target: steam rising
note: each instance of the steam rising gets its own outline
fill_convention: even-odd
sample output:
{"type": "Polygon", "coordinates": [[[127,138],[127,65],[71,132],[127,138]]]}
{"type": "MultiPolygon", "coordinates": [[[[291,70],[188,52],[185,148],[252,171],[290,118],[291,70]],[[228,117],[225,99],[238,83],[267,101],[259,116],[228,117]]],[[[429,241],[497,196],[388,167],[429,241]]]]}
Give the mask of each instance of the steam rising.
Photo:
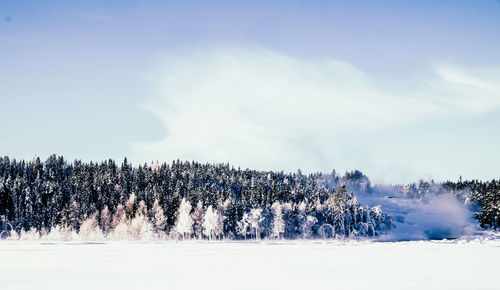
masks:
{"type": "Polygon", "coordinates": [[[479,229],[479,223],[474,219],[473,212],[465,205],[455,197],[448,194],[437,194],[431,193],[422,198],[408,198],[401,195],[386,195],[382,193],[374,193],[372,196],[360,195],[359,198],[361,202],[369,204],[381,204],[383,210],[389,214],[394,215],[396,223],[394,228],[389,235],[382,237],[382,240],[416,240],[439,239],[453,239],[468,235],[475,234],[479,229]]]}

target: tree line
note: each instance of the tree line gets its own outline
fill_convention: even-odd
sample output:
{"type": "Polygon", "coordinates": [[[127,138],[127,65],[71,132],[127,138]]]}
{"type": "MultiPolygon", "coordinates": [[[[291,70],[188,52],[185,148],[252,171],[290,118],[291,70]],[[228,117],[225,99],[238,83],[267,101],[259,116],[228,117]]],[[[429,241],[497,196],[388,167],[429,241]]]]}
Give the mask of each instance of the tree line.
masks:
{"type": "Polygon", "coordinates": [[[169,239],[233,239],[370,237],[379,235],[393,226],[392,217],[382,212],[380,206],[372,207],[362,206],[353,195],[352,191],[368,192],[372,189],[369,180],[359,171],[348,172],[342,177],[334,171],[329,174],[316,173],[310,174],[263,171],[235,168],[225,164],[205,164],[194,162],[151,163],[134,167],[125,159],[119,166],[113,159],[98,163],[76,161],[69,163],[61,156],[52,155],[45,161],[35,158],[31,160],[11,160],[7,157],[0,157],[0,233],[3,238],[33,238],[46,237],[66,239],[76,238],[91,239],[169,239]]]}

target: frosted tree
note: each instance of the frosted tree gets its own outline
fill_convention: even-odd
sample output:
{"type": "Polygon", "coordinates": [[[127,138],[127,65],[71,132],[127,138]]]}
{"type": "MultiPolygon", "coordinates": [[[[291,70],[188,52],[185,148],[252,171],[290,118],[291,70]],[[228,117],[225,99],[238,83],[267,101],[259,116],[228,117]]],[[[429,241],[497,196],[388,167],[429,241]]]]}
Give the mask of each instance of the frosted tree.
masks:
{"type": "Polygon", "coordinates": [[[72,240],[76,240],[78,236],[75,231],[67,227],[66,227],[58,225],[54,227],[52,227],[47,235],[47,240],[67,241],[72,240]]]}
{"type": "Polygon", "coordinates": [[[193,213],[192,214],[193,224],[194,236],[199,239],[203,238],[202,237],[203,231],[203,225],[205,213],[204,212],[203,205],[202,200],[198,201],[197,205],[193,213]]]}
{"type": "Polygon", "coordinates": [[[271,237],[278,238],[278,239],[282,237],[283,237],[285,229],[285,225],[282,214],[282,207],[280,203],[279,202],[275,202],[272,206],[273,214],[273,219],[271,237]]]}
{"type": "Polygon", "coordinates": [[[237,226],[236,229],[238,234],[242,236],[246,239],[249,231],[250,226],[250,222],[249,215],[246,213],[244,213],[240,221],[237,222],[237,226]]]}
{"type": "Polygon", "coordinates": [[[112,225],[112,221],[109,210],[107,204],[101,211],[100,215],[101,227],[103,231],[104,234],[108,234],[111,229],[112,225]]]}
{"type": "Polygon", "coordinates": [[[322,225],[319,228],[317,233],[319,237],[324,239],[329,238],[334,238],[335,234],[335,230],[332,225],[326,223],[322,225]]]}
{"type": "Polygon", "coordinates": [[[302,224],[301,223],[301,228],[302,238],[309,238],[313,237],[313,227],[317,222],[318,221],[317,218],[311,215],[307,215],[304,220],[302,224]]]}
{"type": "Polygon", "coordinates": [[[76,201],[73,196],[71,199],[71,203],[66,206],[63,210],[62,217],[62,221],[63,225],[69,228],[75,229],[78,227],[79,221],[79,217],[78,213],[79,205],[77,201],[76,201]]]}
{"type": "Polygon", "coordinates": [[[372,218],[373,222],[374,223],[379,225],[382,224],[382,219],[383,215],[382,212],[381,207],[382,206],[378,205],[373,207],[370,209],[370,217],[372,218]]]}
{"type": "Polygon", "coordinates": [[[217,210],[217,214],[218,218],[217,227],[216,225],[215,231],[214,233],[218,236],[222,238],[224,238],[225,233],[224,230],[224,222],[226,218],[226,217],[217,210]]]}
{"type": "Polygon", "coordinates": [[[165,231],[167,224],[167,218],[164,214],[164,212],[162,208],[159,204],[157,200],[156,199],[151,210],[152,212],[152,221],[154,229],[159,238],[164,238],[165,236],[165,231]]]}
{"type": "Polygon", "coordinates": [[[19,240],[20,237],[19,236],[17,232],[13,230],[11,230],[9,236],[5,239],[10,240],[19,240]]]}
{"type": "Polygon", "coordinates": [[[260,235],[259,233],[260,229],[260,224],[264,219],[264,217],[262,215],[262,209],[260,208],[255,208],[251,210],[249,216],[249,225],[252,230],[255,234],[255,238],[258,239],[259,239],[260,235]]]}
{"type": "Polygon", "coordinates": [[[184,198],[183,198],[179,207],[175,229],[175,232],[179,234],[181,237],[185,238],[189,238],[192,233],[193,229],[193,220],[190,215],[190,212],[192,208],[191,204],[184,198]]]}
{"type": "Polygon", "coordinates": [[[99,229],[97,218],[97,213],[94,213],[88,218],[82,222],[79,231],[79,238],[82,240],[102,240],[104,239],[104,235],[100,228],[99,229]]]}
{"type": "Polygon", "coordinates": [[[132,219],[132,218],[134,214],[134,208],[136,199],[136,195],[133,193],[131,194],[130,194],[129,198],[125,204],[125,208],[127,217],[128,219],[132,219]]]}
{"type": "Polygon", "coordinates": [[[32,228],[28,231],[26,231],[23,229],[22,228],[19,236],[19,240],[25,240],[29,241],[38,240],[40,239],[40,232],[35,229],[37,228],[32,228]]]}
{"type": "Polygon", "coordinates": [[[153,228],[151,224],[147,218],[147,211],[145,203],[141,200],[139,203],[135,217],[132,219],[128,228],[128,235],[129,239],[140,240],[151,240],[153,237],[153,228]]]}
{"type": "Polygon", "coordinates": [[[333,209],[333,223],[335,228],[335,232],[345,236],[346,231],[345,228],[345,214],[347,197],[346,192],[346,188],[344,184],[338,187],[334,202],[333,209]]]}
{"type": "Polygon", "coordinates": [[[114,215],[113,216],[112,227],[113,229],[110,235],[113,239],[120,240],[124,240],[128,239],[128,230],[127,219],[125,215],[125,211],[123,205],[119,204],[116,209],[116,211],[114,215]]]}
{"type": "Polygon", "coordinates": [[[355,224],[359,221],[359,217],[358,210],[360,206],[359,202],[358,202],[356,197],[351,198],[353,199],[348,200],[347,205],[348,210],[351,212],[352,219],[352,223],[355,224]]]}
{"type": "Polygon", "coordinates": [[[115,212],[113,216],[112,223],[112,228],[115,229],[118,225],[126,220],[125,214],[124,210],[123,205],[119,204],[117,207],[115,212]]]}
{"type": "Polygon", "coordinates": [[[211,205],[209,206],[206,211],[204,217],[202,227],[203,225],[203,234],[208,237],[209,237],[210,240],[222,234],[223,230],[223,221],[222,217],[218,212],[217,210],[213,210],[211,205]]]}

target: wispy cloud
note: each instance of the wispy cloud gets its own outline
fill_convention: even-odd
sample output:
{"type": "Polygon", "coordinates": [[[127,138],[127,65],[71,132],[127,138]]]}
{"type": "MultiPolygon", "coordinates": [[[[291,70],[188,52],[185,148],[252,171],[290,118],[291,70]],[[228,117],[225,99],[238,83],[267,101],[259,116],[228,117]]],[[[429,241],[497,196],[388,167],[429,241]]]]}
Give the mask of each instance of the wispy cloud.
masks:
{"type": "MultiPolygon", "coordinates": [[[[500,108],[500,92],[498,84],[476,75],[471,75],[455,66],[437,66],[433,72],[424,79],[396,91],[383,88],[377,79],[349,63],[332,59],[304,60],[261,48],[244,49],[231,47],[218,47],[202,50],[172,53],[165,56],[160,67],[153,75],[162,97],[152,100],[145,107],[161,120],[167,129],[164,138],[158,142],[139,141],[132,144],[132,150],[136,160],[164,160],[181,159],[217,162],[229,162],[234,165],[259,169],[319,171],[329,171],[333,168],[346,169],[363,166],[369,170],[377,170],[370,158],[369,144],[359,144],[360,136],[368,132],[415,124],[427,120],[438,120],[444,118],[479,114],[500,108]]],[[[385,166],[400,165],[397,160],[389,161],[385,166]]]]}

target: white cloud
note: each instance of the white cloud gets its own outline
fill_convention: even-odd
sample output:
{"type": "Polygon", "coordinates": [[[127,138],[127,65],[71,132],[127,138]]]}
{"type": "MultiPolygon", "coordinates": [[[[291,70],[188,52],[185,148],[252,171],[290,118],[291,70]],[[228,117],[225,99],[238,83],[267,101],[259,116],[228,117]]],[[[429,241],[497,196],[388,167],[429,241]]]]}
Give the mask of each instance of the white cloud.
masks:
{"type": "Polygon", "coordinates": [[[360,144],[361,136],[366,133],[414,124],[428,120],[485,113],[500,108],[500,91],[497,83],[468,74],[454,66],[438,66],[433,74],[396,92],[383,88],[377,79],[348,63],[331,59],[304,60],[284,55],[261,48],[244,49],[220,47],[204,50],[172,53],[164,57],[161,67],[152,75],[160,90],[161,98],[152,100],[146,107],[162,121],[167,129],[164,139],[157,141],[140,141],[132,144],[133,158],[140,161],[181,159],[214,162],[228,162],[236,166],[264,169],[294,171],[300,168],[304,171],[329,171],[334,168],[341,170],[359,168],[372,172],[389,168],[403,170],[400,160],[385,160],[382,168],[378,168],[376,162],[380,157],[371,156],[370,144],[360,144]]]}
{"type": "Polygon", "coordinates": [[[474,113],[479,114],[494,110],[500,107],[500,70],[496,69],[497,70],[475,72],[474,75],[467,73],[464,69],[450,65],[438,65],[435,70],[440,78],[438,84],[441,88],[442,95],[446,98],[447,103],[451,106],[469,113],[474,113]]]}

